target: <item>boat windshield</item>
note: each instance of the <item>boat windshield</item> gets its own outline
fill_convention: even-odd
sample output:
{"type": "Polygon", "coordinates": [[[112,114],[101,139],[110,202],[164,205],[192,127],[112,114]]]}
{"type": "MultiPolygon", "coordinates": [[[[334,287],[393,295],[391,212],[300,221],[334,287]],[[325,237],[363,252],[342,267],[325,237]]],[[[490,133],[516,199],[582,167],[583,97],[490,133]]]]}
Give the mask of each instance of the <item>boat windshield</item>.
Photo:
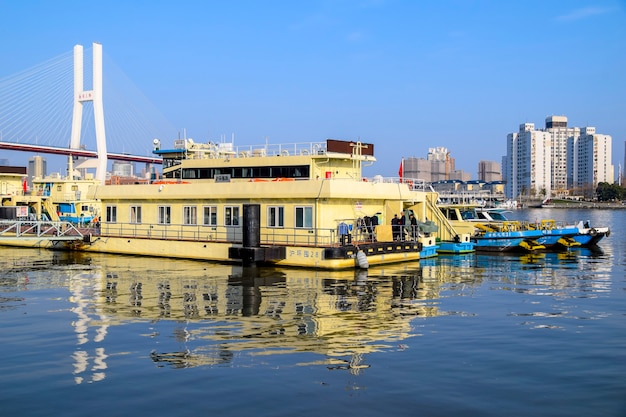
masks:
{"type": "Polygon", "coordinates": [[[465,210],[461,211],[461,216],[463,220],[472,220],[477,219],[476,212],[473,210],[465,210]]]}
{"type": "Polygon", "coordinates": [[[507,217],[505,216],[503,212],[495,211],[490,211],[489,213],[493,220],[500,221],[508,221],[507,217]]]}

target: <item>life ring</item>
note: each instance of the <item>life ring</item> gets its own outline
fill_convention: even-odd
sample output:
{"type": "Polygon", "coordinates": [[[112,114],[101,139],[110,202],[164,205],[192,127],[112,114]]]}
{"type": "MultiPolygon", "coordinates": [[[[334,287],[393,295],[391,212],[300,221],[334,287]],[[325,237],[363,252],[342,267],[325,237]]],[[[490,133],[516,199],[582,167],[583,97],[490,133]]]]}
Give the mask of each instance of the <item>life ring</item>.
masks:
{"type": "Polygon", "coordinates": [[[591,228],[589,232],[589,233],[591,236],[595,236],[599,233],[598,232],[595,228],[591,228]]]}

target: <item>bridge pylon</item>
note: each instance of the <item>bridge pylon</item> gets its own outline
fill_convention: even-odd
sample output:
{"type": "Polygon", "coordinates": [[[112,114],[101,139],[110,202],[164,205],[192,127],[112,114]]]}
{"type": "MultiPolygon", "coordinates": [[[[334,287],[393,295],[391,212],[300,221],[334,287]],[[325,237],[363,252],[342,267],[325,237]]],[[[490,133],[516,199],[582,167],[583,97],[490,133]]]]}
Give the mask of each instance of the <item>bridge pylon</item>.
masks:
{"type": "Polygon", "coordinates": [[[104,183],[106,176],[106,172],[108,159],[107,157],[106,138],[104,120],[102,77],[102,45],[98,43],[93,43],[93,71],[92,90],[84,90],[83,49],[83,45],[74,45],[74,100],[72,126],[70,148],[80,150],[80,141],[82,129],[82,120],[83,104],[90,101],[93,103],[96,140],[98,158],[83,161],[75,168],[96,168],[96,179],[104,183]]]}

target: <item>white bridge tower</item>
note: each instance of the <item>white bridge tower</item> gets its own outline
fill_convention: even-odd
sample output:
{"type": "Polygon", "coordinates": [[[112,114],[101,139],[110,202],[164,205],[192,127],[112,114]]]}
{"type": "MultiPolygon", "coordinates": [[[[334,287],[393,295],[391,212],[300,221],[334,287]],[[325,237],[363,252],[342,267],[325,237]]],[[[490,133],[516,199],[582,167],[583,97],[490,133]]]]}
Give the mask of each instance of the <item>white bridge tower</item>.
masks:
{"type": "Polygon", "coordinates": [[[74,50],[74,100],[72,126],[70,149],[80,149],[80,141],[82,125],[83,103],[93,101],[96,140],[98,157],[95,159],[89,159],[79,164],[76,168],[96,168],[96,178],[103,183],[106,179],[107,157],[106,141],[102,95],[102,45],[98,43],[93,43],[93,73],[92,90],[86,91],[84,89],[83,52],[83,45],[75,45],[74,50]]]}

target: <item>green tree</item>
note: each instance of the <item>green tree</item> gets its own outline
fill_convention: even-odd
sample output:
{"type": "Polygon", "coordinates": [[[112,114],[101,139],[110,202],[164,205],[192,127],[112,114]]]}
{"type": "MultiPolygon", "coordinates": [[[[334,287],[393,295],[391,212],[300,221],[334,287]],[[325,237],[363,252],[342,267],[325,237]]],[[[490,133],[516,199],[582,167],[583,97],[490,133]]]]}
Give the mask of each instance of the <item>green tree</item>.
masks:
{"type": "Polygon", "coordinates": [[[613,201],[622,199],[626,196],[626,192],[624,188],[616,184],[611,184],[604,182],[600,182],[596,189],[596,193],[598,201],[613,201]]]}

